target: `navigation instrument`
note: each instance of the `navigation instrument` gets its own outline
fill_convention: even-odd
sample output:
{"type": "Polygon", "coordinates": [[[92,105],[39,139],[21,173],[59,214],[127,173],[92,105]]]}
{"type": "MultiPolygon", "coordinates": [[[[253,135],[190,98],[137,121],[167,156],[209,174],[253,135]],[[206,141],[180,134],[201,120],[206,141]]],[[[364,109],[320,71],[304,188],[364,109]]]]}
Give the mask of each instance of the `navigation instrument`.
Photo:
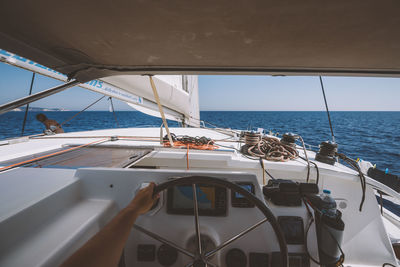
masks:
{"type": "MultiPolygon", "coordinates": [[[[199,213],[200,216],[226,216],[227,205],[226,204],[227,192],[226,188],[214,186],[204,185],[199,184],[196,185],[199,213]]],[[[168,189],[167,196],[167,213],[171,214],[188,215],[193,215],[193,192],[192,185],[184,185],[172,187],[168,189]]]]}

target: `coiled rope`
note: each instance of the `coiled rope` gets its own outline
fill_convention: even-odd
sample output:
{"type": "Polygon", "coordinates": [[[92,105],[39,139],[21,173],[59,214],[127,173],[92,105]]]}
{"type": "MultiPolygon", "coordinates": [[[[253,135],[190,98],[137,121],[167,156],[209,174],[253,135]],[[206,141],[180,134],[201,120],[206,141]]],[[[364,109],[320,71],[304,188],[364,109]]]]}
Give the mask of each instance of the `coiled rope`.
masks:
{"type": "Polygon", "coordinates": [[[261,140],[254,144],[253,142],[246,144],[245,148],[246,147],[244,152],[251,156],[263,158],[267,160],[284,162],[295,159],[299,157],[298,151],[293,147],[281,143],[279,139],[270,137],[262,137],[261,140]]]}
{"type": "MultiPolygon", "coordinates": [[[[215,142],[211,139],[204,136],[200,137],[199,136],[193,137],[185,135],[181,136],[177,136],[173,133],[171,133],[171,137],[173,141],[173,147],[186,147],[191,149],[210,150],[218,149],[219,147],[215,145],[215,142]]],[[[163,139],[163,143],[164,147],[171,147],[171,145],[169,141],[167,134],[163,139]]]]}

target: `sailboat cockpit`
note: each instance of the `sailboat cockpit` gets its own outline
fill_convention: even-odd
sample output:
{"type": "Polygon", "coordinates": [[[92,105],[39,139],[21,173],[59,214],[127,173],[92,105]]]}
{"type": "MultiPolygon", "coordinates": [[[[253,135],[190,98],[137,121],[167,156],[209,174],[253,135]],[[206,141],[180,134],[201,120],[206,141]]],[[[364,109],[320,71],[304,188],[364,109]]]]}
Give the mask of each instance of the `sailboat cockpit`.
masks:
{"type": "Polygon", "coordinates": [[[138,218],[131,228],[117,266],[195,266],[244,267],[287,266],[296,267],[319,266],[399,266],[400,250],[400,217],[384,207],[381,198],[400,204],[399,190],[376,178],[362,164],[342,153],[332,134],[332,141],[322,140],[317,150],[309,148],[300,135],[288,133],[278,137],[271,133],[216,127],[201,120],[199,110],[198,75],[319,75],[323,91],[323,75],[400,77],[399,1],[279,1],[164,1],[60,1],[1,1],[0,32],[0,61],[59,80],[61,85],[0,105],[1,114],[72,87],[78,86],[125,102],[138,111],[162,118],[161,127],[124,128],[24,136],[0,141],[0,266],[59,266],[102,229],[146,186],[155,182],[154,194],[159,194],[159,199],[149,211],[138,218]],[[170,121],[177,121],[180,127],[168,127],[170,121]]]}

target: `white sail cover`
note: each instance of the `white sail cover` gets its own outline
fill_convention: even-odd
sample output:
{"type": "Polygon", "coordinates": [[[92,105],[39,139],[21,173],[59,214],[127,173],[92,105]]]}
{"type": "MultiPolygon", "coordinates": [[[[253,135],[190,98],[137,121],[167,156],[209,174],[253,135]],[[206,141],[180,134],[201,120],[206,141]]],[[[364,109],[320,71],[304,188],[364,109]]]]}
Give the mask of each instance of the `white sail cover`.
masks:
{"type": "MultiPolygon", "coordinates": [[[[153,77],[161,103],[165,107],[169,109],[165,111],[168,119],[184,122],[186,124],[194,126],[199,126],[199,116],[198,89],[198,80],[197,76],[189,75],[157,75],[153,77]],[[184,116],[178,119],[172,112],[167,112],[171,110],[184,116]]],[[[149,77],[145,76],[131,75],[123,75],[119,76],[113,76],[100,79],[107,83],[122,89],[132,94],[135,94],[153,102],[156,102],[149,81],[149,77]]],[[[160,117],[157,107],[149,108],[137,103],[127,103],[132,107],[147,114],[160,117]]]]}

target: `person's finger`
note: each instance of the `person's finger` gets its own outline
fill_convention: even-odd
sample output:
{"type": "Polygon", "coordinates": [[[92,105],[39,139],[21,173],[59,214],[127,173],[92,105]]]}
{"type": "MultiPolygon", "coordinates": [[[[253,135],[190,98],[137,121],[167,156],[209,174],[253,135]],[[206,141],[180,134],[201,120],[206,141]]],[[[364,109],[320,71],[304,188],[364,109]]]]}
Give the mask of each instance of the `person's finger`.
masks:
{"type": "Polygon", "coordinates": [[[153,196],[155,187],[156,187],[156,184],[153,182],[151,182],[149,186],[149,188],[150,192],[148,193],[151,193],[153,201],[154,200],[155,200],[159,198],[159,194],[153,196]]]}
{"type": "Polygon", "coordinates": [[[155,185],[152,181],[145,189],[147,190],[145,191],[149,191],[152,192],[154,188],[154,184],[155,185]]]}
{"type": "MultiPolygon", "coordinates": [[[[156,185],[154,182],[151,182],[152,190],[152,194],[154,194],[154,192],[156,185]]],[[[155,194],[157,195],[153,195],[153,200],[155,200],[159,199],[160,195],[160,193],[155,194]]]]}
{"type": "Polygon", "coordinates": [[[142,193],[147,194],[150,192],[150,187],[149,189],[150,185],[148,185],[148,186],[141,189],[140,192],[144,192],[142,193]]]}
{"type": "Polygon", "coordinates": [[[149,192],[153,193],[155,188],[155,183],[153,182],[151,182],[148,187],[149,192]]]}
{"type": "Polygon", "coordinates": [[[154,182],[151,182],[149,186],[151,189],[151,191],[153,191],[156,185],[154,182]]]}

